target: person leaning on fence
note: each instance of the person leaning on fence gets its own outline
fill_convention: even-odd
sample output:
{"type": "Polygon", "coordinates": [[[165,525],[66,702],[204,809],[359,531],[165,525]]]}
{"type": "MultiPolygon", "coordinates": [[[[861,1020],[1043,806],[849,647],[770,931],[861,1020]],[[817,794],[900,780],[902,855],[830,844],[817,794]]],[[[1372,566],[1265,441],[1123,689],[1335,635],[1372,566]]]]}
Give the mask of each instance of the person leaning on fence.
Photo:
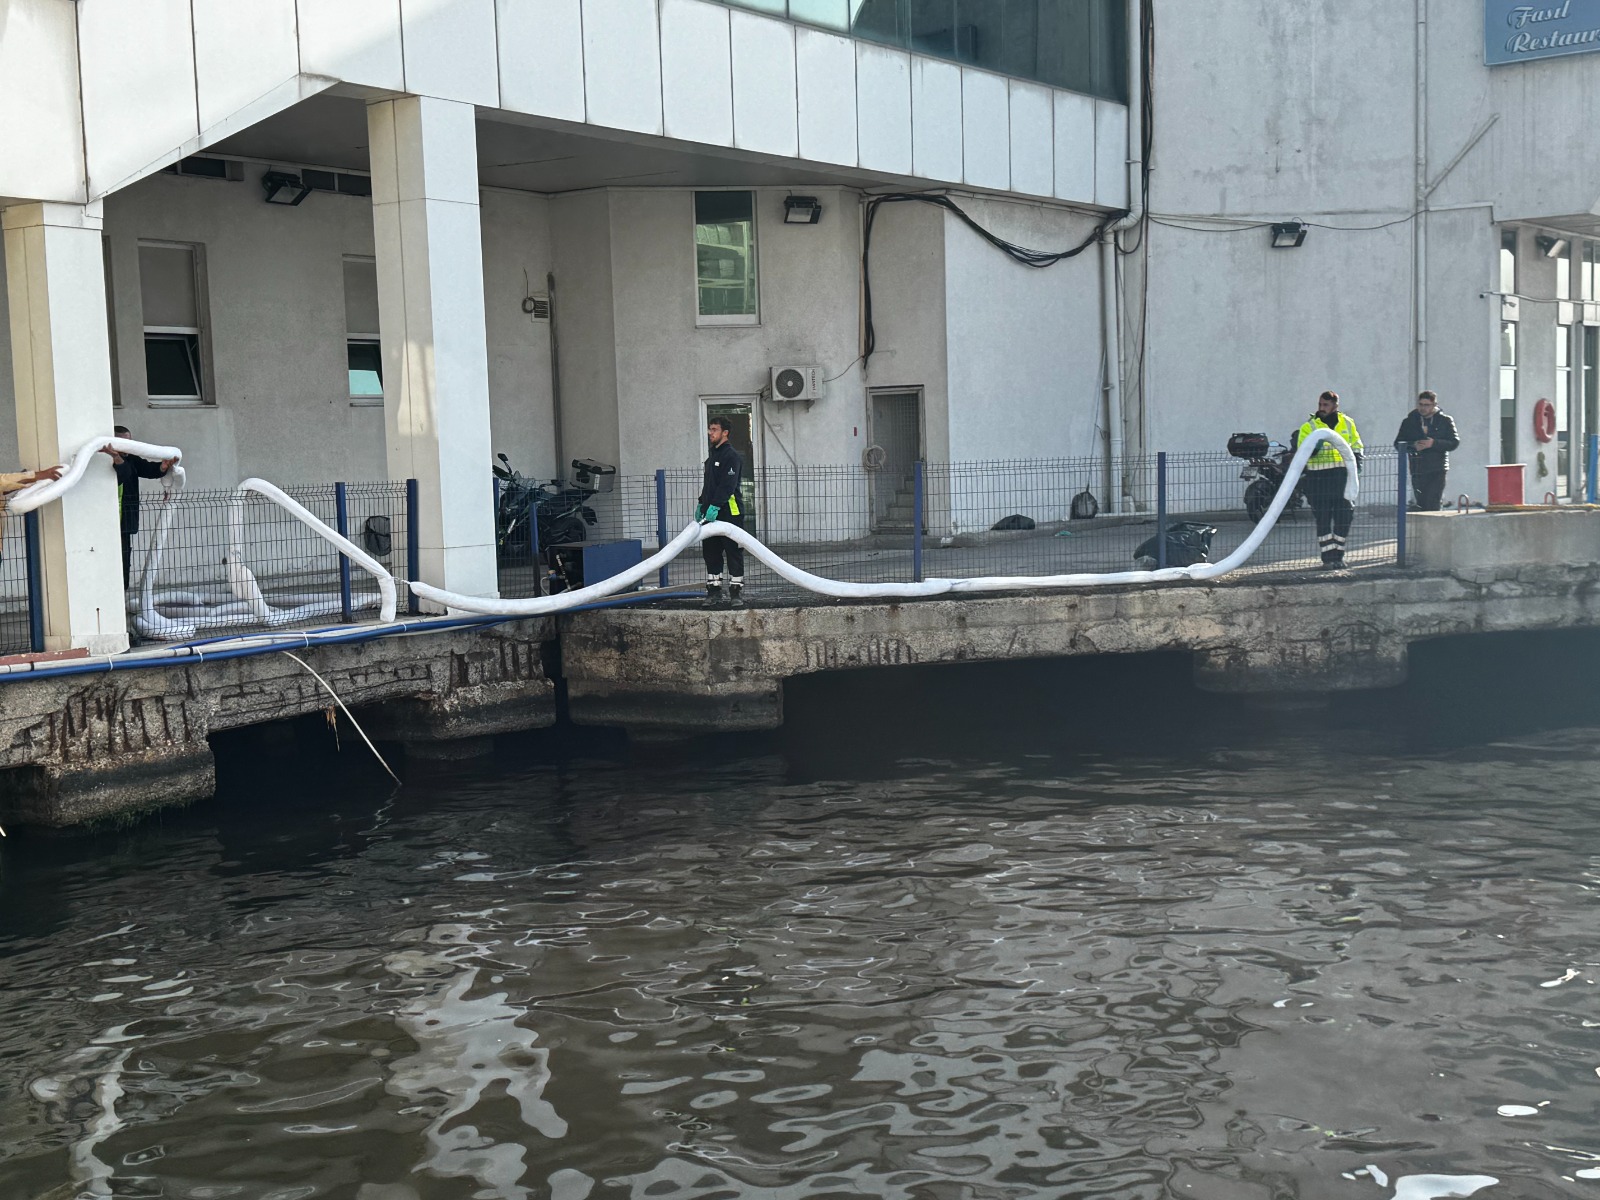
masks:
{"type": "MultiPolygon", "coordinates": [[[[167,459],[158,464],[138,456],[120,453],[107,447],[101,450],[112,458],[117,477],[124,587],[129,587],[131,560],[131,540],[139,529],[140,505],[139,478],[160,478],[170,470],[176,459],[167,459]]],[[[124,439],[131,437],[129,429],[121,425],[114,427],[115,436],[124,439]]]]}
{"type": "MultiPolygon", "coordinates": [[[[1340,451],[1331,443],[1323,442],[1316,447],[1306,465],[1302,487],[1315,515],[1322,565],[1326,568],[1342,567],[1354,510],[1344,494],[1349,472],[1340,451]]],[[[1325,391],[1319,396],[1317,409],[1293,436],[1292,445],[1296,447],[1319,426],[1329,428],[1347,442],[1354,453],[1358,469],[1363,461],[1363,446],[1354,421],[1339,410],[1339,398],[1336,392],[1325,391]]]]}
{"type": "MultiPolygon", "coordinates": [[[[744,523],[739,504],[739,494],[743,471],[742,457],[730,443],[731,422],[722,416],[710,418],[707,431],[711,449],[704,465],[704,480],[695,516],[701,524],[720,520],[742,528],[744,523]]],[[[705,607],[713,607],[721,603],[724,562],[726,558],[730,601],[737,604],[742,600],[744,556],[742,547],[727,537],[718,536],[705,539],[702,548],[707,574],[705,607]]]]}
{"type": "Polygon", "coordinates": [[[1403,419],[1395,439],[1397,448],[1408,453],[1414,495],[1418,511],[1440,511],[1449,463],[1449,452],[1458,448],[1459,438],[1453,418],[1439,410],[1435,391],[1425,390],[1419,393],[1415,409],[1403,419]]]}

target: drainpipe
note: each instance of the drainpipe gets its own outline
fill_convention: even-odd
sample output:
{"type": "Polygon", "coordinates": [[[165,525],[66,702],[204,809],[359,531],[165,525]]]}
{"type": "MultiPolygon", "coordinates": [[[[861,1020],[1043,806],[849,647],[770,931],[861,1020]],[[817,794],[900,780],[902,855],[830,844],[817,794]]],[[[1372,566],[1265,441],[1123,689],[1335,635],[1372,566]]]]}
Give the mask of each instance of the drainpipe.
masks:
{"type": "Polygon", "coordinates": [[[1144,164],[1142,142],[1143,108],[1142,103],[1144,59],[1142,33],[1144,0],[1127,0],[1128,40],[1128,88],[1127,163],[1128,213],[1105,229],[1101,239],[1102,331],[1107,423],[1106,470],[1109,511],[1114,514],[1124,512],[1125,477],[1123,471],[1126,438],[1123,406],[1121,337],[1118,298],[1116,292],[1117,266],[1116,233],[1136,226],[1143,217],[1142,181],[1144,164]]]}
{"type": "Polygon", "coordinates": [[[1415,143],[1413,240],[1414,246],[1413,310],[1414,330],[1413,361],[1413,395],[1428,387],[1427,274],[1427,208],[1430,191],[1428,184],[1427,39],[1427,0],[1415,0],[1415,60],[1414,137],[1415,143]]]}

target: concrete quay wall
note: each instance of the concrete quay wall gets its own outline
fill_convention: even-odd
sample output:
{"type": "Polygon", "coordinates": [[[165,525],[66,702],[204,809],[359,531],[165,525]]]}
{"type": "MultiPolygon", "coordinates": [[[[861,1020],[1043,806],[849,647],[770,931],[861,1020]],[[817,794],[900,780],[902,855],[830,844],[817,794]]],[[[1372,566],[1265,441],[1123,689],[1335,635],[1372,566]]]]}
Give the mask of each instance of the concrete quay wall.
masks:
{"type": "Polygon", "coordinates": [[[1408,645],[1423,639],[1482,633],[1600,626],[1600,564],[1574,566],[1499,566],[1424,575],[1397,570],[1355,578],[1318,576],[1279,582],[1151,586],[1120,591],[710,612],[616,609],[578,614],[564,620],[561,635],[569,714],[576,724],[621,725],[636,735],[671,737],[714,730],[765,729],[781,725],[783,680],[797,675],[841,669],[1160,651],[1192,652],[1196,684],[1207,690],[1236,693],[1305,693],[1395,686],[1406,679],[1408,645]]]}
{"type": "MultiPolygon", "coordinates": [[[[215,765],[207,738],[214,733],[320,712],[336,706],[326,689],[299,663],[282,652],[253,657],[0,683],[0,824],[65,826],[177,804],[212,794],[215,765]]],[[[554,685],[545,674],[542,652],[553,631],[543,618],[486,629],[462,629],[425,636],[387,638],[356,645],[287,648],[323,677],[371,735],[426,747],[546,726],[555,721],[554,685]]]]}

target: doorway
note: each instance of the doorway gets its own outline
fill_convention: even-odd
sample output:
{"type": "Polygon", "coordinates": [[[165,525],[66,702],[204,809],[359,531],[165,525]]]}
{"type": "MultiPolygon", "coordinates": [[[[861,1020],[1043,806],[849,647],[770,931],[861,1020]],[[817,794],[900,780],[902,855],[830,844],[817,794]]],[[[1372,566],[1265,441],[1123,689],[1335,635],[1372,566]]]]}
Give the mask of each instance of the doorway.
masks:
{"type": "Polygon", "coordinates": [[[757,441],[754,435],[754,413],[755,397],[739,396],[701,397],[702,416],[699,427],[702,445],[706,446],[706,430],[712,417],[726,417],[731,425],[729,444],[739,453],[744,464],[744,471],[740,482],[739,505],[747,530],[756,535],[758,525],[756,475],[760,467],[756,453],[757,441]]]}
{"type": "Polygon", "coordinates": [[[914,522],[914,486],[915,464],[922,458],[922,390],[895,389],[869,392],[868,405],[868,438],[870,446],[880,448],[884,454],[881,466],[869,475],[873,532],[912,532],[914,522]]]}

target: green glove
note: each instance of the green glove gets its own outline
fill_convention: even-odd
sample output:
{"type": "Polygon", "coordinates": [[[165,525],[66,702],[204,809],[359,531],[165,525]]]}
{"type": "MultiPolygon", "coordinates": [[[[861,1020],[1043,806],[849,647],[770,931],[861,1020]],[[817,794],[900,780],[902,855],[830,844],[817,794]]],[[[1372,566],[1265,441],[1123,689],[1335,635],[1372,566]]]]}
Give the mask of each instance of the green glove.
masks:
{"type": "Polygon", "coordinates": [[[701,504],[697,504],[694,518],[697,523],[704,523],[705,505],[701,504]]]}
{"type": "Polygon", "coordinates": [[[718,519],[720,512],[720,507],[716,505],[709,505],[705,507],[703,518],[703,523],[709,523],[714,522],[718,519]]]}

